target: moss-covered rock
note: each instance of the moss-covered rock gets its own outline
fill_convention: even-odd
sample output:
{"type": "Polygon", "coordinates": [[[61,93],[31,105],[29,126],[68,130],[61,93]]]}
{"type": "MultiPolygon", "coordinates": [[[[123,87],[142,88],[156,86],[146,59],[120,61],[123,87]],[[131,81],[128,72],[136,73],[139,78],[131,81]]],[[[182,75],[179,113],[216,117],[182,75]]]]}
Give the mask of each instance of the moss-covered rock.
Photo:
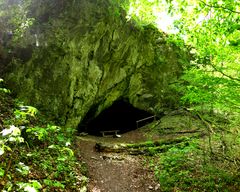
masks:
{"type": "Polygon", "coordinates": [[[7,76],[8,82],[20,97],[28,103],[48,112],[53,117],[64,122],[68,126],[76,127],[93,105],[98,107],[95,116],[119,98],[127,99],[133,106],[153,112],[157,113],[164,107],[170,106],[165,101],[166,94],[170,94],[168,84],[176,80],[181,72],[183,60],[188,62],[182,51],[175,46],[167,43],[165,35],[152,27],[139,28],[131,21],[126,21],[124,11],[112,4],[111,1],[103,0],[92,1],[86,0],[75,1],[71,0],[65,6],[61,14],[55,15],[42,23],[39,27],[42,28],[40,47],[36,47],[30,60],[26,63],[16,62],[12,64],[10,72],[7,76]]]}

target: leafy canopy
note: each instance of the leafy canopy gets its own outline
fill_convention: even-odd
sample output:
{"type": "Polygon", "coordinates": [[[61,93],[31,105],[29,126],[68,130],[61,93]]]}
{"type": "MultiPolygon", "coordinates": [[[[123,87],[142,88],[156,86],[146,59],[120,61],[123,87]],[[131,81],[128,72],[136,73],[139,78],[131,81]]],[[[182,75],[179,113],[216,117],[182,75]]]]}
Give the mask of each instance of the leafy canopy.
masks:
{"type": "Polygon", "coordinates": [[[209,107],[217,109],[231,111],[232,109],[236,110],[240,109],[240,101],[238,97],[240,90],[240,64],[240,2],[236,0],[173,0],[166,1],[152,0],[130,0],[125,2],[124,6],[128,13],[128,18],[133,18],[141,25],[152,23],[170,35],[178,45],[189,46],[194,57],[191,62],[191,67],[186,67],[185,72],[181,79],[180,85],[182,88],[177,88],[183,96],[182,101],[191,105],[209,107]],[[182,83],[185,85],[187,81],[187,86],[182,86],[182,83]]]}
{"type": "Polygon", "coordinates": [[[20,42],[19,40],[24,36],[29,28],[33,23],[35,18],[29,17],[29,7],[31,4],[31,0],[0,0],[0,31],[2,34],[7,33],[7,34],[12,36],[14,44],[15,43],[20,42]]]}

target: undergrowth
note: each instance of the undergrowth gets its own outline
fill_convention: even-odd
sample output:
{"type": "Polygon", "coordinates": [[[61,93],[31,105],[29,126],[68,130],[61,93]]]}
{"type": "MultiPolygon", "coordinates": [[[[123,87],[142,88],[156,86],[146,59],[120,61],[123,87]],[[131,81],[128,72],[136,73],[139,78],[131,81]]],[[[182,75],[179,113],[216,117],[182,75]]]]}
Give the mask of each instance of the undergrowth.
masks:
{"type": "Polygon", "coordinates": [[[7,191],[27,191],[31,192],[40,191],[86,191],[87,178],[81,172],[84,166],[81,161],[77,161],[79,157],[74,151],[74,130],[69,128],[63,128],[46,121],[40,114],[37,109],[31,106],[26,106],[21,102],[12,99],[9,95],[10,91],[4,88],[0,88],[0,115],[0,190],[4,192],[7,191]]]}
{"type": "Polygon", "coordinates": [[[152,157],[147,160],[150,166],[154,171],[156,178],[160,184],[161,188],[161,191],[180,191],[178,192],[193,191],[199,192],[206,191],[218,191],[231,192],[240,191],[240,139],[240,135],[238,131],[238,127],[233,126],[233,124],[229,124],[229,128],[225,123],[225,130],[221,129],[220,126],[203,138],[197,138],[189,140],[188,145],[182,144],[173,146],[163,153],[157,153],[152,157]]]}

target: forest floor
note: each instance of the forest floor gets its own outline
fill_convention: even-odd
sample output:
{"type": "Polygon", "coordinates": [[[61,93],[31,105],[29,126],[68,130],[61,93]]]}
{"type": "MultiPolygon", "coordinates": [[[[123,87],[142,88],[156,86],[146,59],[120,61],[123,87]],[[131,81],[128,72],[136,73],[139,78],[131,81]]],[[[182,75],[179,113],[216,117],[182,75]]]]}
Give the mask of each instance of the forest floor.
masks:
{"type": "Polygon", "coordinates": [[[102,142],[111,144],[116,143],[135,143],[140,142],[147,141],[148,138],[139,130],[135,130],[130,132],[123,134],[121,138],[103,137],[90,136],[80,137],[77,143],[83,160],[87,163],[90,181],[89,180],[88,190],[91,192],[141,192],[156,191],[160,191],[160,186],[155,180],[153,171],[148,168],[146,163],[144,157],[139,155],[137,156],[131,155],[124,153],[111,153],[97,152],[95,149],[95,144],[98,142],[102,142]]]}
{"type": "Polygon", "coordinates": [[[90,180],[88,186],[88,191],[91,192],[140,192],[161,191],[159,182],[157,182],[154,175],[154,171],[149,167],[146,156],[142,155],[132,155],[126,152],[117,153],[109,152],[100,152],[96,151],[95,147],[96,143],[103,143],[104,145],[125,144],[136,144],[151,141],[175,139],[184,136],[193,134],[191,133],[170,134],[159,136],[159,134],[152,134],[148,132],[150,128],[141,128],[122,134],[121,138],[105,137],[99,137],[90,135],[78,137],[76,143],[77,147],[80,151],[81,157],[83,161],[87,164],[88,170],[89,175],[88,176],[90,180]]]}
{"type": "Polygon", "coordinates": [[[167,191],[227,191],[231,192],[240,191],[240,162],[239,155],[240,150],[239,123],[232,127],[227,127],[224,118],[216,116],[204,116],[208,121],[197,118],[185,110],[174,111],[157,121],[142,128],[131,131],[121,135],[121,138],[90,136],[77,136],[74,129],[64,129],[49,122],[41,114],[33,115],[30,107],[26,106],[28,111],[21,111],[19,101],[12,99],[10,95],[0,91],[0,191],[22,191],[29,188],[45,192],[53,191],[60,192],[87,192],[136,192],[167,191]],[[96,151],[96,144],[109,147],[105,152],[96,151]],[[114,146],[123,147],[117,154],[114,146]],[[206,127],[214,128],[214,132],[210,134],[206,127]],[[21,143],[19,138],[25,139],[21,143]],[[26,126],[28,131],[23,131],[26,126]]]}

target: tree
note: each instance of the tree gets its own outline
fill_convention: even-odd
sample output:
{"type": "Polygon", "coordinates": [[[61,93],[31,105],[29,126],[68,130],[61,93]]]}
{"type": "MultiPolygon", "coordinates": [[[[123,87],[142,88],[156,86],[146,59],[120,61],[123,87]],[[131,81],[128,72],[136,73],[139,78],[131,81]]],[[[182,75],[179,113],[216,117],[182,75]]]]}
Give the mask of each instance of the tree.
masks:
{"type": "MultiPolygon", "coordinates": [[[[208,144],[211,160],[213,154],[217,159],[221,159],[230,163],[234,161],[239,162],[238,154],[240,149],[239,145],[240,101],[239,97],[240,91],[240,6],[240,2],[236,0],[224,0],[220,1],[216,0],[173,0],[160,2],[152,0],[152,4],[144,3],[147,0],[132,0],[143,3],[140,9],[151,10],[157,9],[153,7],[161,5],[161,10],[166,10],[173,21],[174,26],[168,25],[174,34],[168,34],[170,43],[173,42],[179,46],[190,49],[192,56],[191,65],[184,66],[184,73],[176,84],[171,85],[181,96],[182,105],[199,117],[206,126],[208,133],[208,144]],[[215,146],[217,142],[222,147],[222,151],[218,151],[213,145],[213,139],[215,146]]],[[[155,13],[156,17],[151,20],[146,16],[146,21],[154,24],[160,23],[159,18],[155,13]]],[[[141,19],[144,20],[146,12],[142,11],[141,19]]],[[[133,13],[133,18],[137,15],[133,13]]]]}
{"type": "Polygon", "coordinates": [[[25,35],[30,26],[34,23],[34,18],[29,17],[28,12],[29,14],[29,9],[28,9],[31,4],[31,0],[25,0],[21,1],[13,0],[0,0],[0,31],[1,35],[0,37],[3,45],[5,45],[11,41],[13,42],[11,43],[19,43],[24,35],[25,35]]]}
{"type": "Polygon", "coordinates": [[[210,1],[202,0],[198,1],[194,0],[173,0],[169,1],[149,0],[130,0],[128,8],[129,17],[139,17],[138,21],[145,23],[152,23],[156,25],[165,19],[170,21],[170,25],[174,19],[174,25],[170,26],[170,31],[174,31],[175,35],[170,35],[177,45],[187,46],[191,48],[191,53],[194,55],[191,67],[187,66],[180,82],[181,88],[179,93],[183,94],[182,101],[186,104],[193,106],[197,109],[204,109],[226,111],[239,111],[240,107],[240,102],[238,94],[240,91],[240,39],[240,2],[235,0],[227,0],[223,1],[209,0],[210,1]],[[168,16],[164,18],[164,12],[168,11],[168,16]]]}

